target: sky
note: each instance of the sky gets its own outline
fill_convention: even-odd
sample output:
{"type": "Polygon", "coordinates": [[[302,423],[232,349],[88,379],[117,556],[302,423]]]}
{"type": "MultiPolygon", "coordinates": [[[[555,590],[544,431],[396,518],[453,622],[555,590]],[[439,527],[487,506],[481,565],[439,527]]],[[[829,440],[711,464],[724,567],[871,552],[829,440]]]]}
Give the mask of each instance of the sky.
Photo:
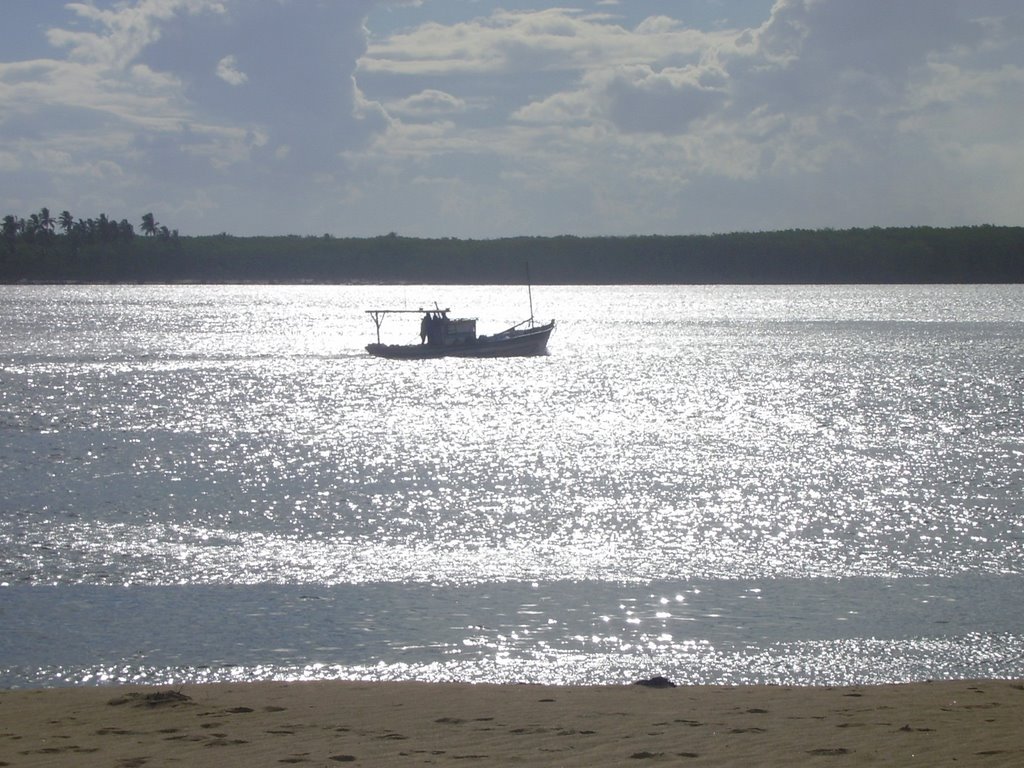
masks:
{"type": "Polygon", "coordinates": [[[304,235],[493,238],[506,236],[684,234],[830,227],[1024,225],[1024,4],[1016,0],[475,0],[0,0],[0,213],[26,217],[44,207],[85,219],[102,213],[137,224],[145,212],[181,234],[304,235]]]}

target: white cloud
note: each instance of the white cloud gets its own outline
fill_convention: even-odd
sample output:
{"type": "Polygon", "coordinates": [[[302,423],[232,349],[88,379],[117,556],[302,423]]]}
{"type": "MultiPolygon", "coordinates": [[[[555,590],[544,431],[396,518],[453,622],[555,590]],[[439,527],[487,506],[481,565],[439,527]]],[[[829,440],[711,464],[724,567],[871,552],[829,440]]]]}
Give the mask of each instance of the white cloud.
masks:
{"type": "Polygon", "coordinates": [[[365,72],[425,76],[458,73],[484,73],[545,72],[648,63],[653,59],[679,64],[696,58],[705,50],[710,40],[723,45],[728,43],[728,35],[697,32],[660,17],[641,24],[635,31],[619,26],[609,15],[582,12],[564,8],[552,8],[533,12],[495,11],[492,15],[450,25],[427,23],[413,30],[396,34],[384,40],[372,40],[359,68],[365,72]]]}
{"type": "Polygon", "coordinates": [[[386,106],[389,113],[420,117],[462,112],[467,106],[465,101],[446,92],[434,89],[427,89],[406,98],[388,103],[386,106]]]}
{"type": "Polygon", "coordinates": [[[493,158],[504,180],[553,190],[563,185],[555,173],[576,173],[594,189],[629,191],[601,195],[601,212],[588,218],[594,231],[607,231],[609,221],[623,222],[618,231],[633,231],[630,221],[665,231],[827,224],[947,223],[1015,219],[1011,205],[1022,203],[1019,193],[1009,195],[1014,204],[984,193],[965,207],[956,188],[972,177],[996,174],[994,157],[1024,172],[1024,153],[1012,127],[1024,118],[1020,98],[1020,23],[1007,18],[1014,6],[1009,0],[994,0],[975,6],[979,19],[954,0],[864,0],[779,0],[759,28],[695,30],[668,16],[654,16],[627,30],[612,17],[554,8],[541,12],[501,12],[448,25],[430,23],[372,43],[360,63],[362,73],[390,76],[395,83],[441,82],[452,97],[463,97],[461,86],[491,72],[496,82],[526,72],[534,77],[531,98],[522,103],[496,102],[491,107],[492,127],[483,133],[462,119],[429,136],[405,129],[385,134],[373,149],[382,156],[398,146],[403,156],[436,157],[468,151],[493,158]],[[892,184],[893,172],[923,179],[946,178],[946,190],[913,198],[906,183],[892,184]],[[741,183],[750,212],[720,191],[741,183]],[[608,216],[612,200],[622,206],[620,216],[608,216]],[[502,124],[501,107],[511,105],[502,124]],[[714,217],[703,213],[719,205],[714,217]]]}
{"type": "Polygon", "coordinates": [[[499,0],[443,4],[374,0],[121,0],[70,3],[35,57],[0,63],[0,165],[7,200],[22,196],[25,210],[126,199],[189,217],[173,223],[183,231],[278,231],[493,236],[511,234],[678,232],[797,226],[1019,221],[1024,199],[1016,181],[1023,173],[1024,21],[1016,0],[764,0],[764,19],[746,27],[716,20],[699,29],[685,22],[673,3],[647,4],[656,11],[643,20],[633,4],[592,1],[501,11],[499,0]]]}
{"type": "MultiPolygon", "coordinates": [[[[138,0],[114,4],[70,3],[68,23],[54,26],[46,33],[51,49],[33,61],[0,63],[0,101],[0,139],[22,160],[18,169],[26,179],[47,179],[48,195],[75,196],[75,179],[99,174],[112,187],[144,186],[143,199],[159,198],[171,205],[174,197],[202,185],[231,183],[241,188],[259,183],[283,192],[295,183],[282,178],[267,184],[269,169],[294,175],[318,172],[336,162],[342,148],[358,146],[387,124],[380,107],[362,98],[351,76],[365,47],[363,19],[373,0],[308,5],[289,0],[138,0]],[[67,156],[58,162],[52,152],[59,147],[67,156]],[[211,58],[207,51],[234,51],[211,58]]],[[[235,207],[246,194],[239,191],[220,198],[222,209],[235,207]]]]}
{"type": "Polygon", "coordinates": [[[530,103],[514,111],[511,116],[513,120],[528,123],[543,123],[555,125],[567,125],[593,121],[596,111],[592,95],[584,91],[575,91],[571,92],[560,92],[530,103]]]}
{"type": "Polygon", "coordinates": [[[601,84],[599,91],[603,103],[601,111],[622,131],[655,131],[669,134],[686,132],[692,122],[709,115],[727,99],[725,91],[702,85],[702,74],[699,68],[674,69],[668,67],[657,72],[649,66],[620,67],[601,84]]]}
{"type": "Polygon", "coordinates": [[[239,70],[236,57],[231,54],[222,58],[217,64],[216,73],[219,78],[230,85],[234,86],[238,86],[247,82],[248,76],[243,72],[239,70]]]}
{"type": "Polygon", "coordinates": [[[21,162],[16,154],[8,151],[0,150],[0,172],[12,172],[21,168],[21,162]]]}
{"type": "Polygon", "coordinates": [[[55,47],[68,47],[71,60],[100,64],[106,68],[122,69],[136,58],[142,50],[160,38],[160,22],[173,18],[177,14],[225,13],[224,3],[219,0],[141,0],[134,5],[126,4],[110,9],[101,9],[90,3],[69,2],[65,7],[79,16],[82,20],[93,22],[100,30],[91,32],[54,28],[49,31],[48,38],[55,47]]]}

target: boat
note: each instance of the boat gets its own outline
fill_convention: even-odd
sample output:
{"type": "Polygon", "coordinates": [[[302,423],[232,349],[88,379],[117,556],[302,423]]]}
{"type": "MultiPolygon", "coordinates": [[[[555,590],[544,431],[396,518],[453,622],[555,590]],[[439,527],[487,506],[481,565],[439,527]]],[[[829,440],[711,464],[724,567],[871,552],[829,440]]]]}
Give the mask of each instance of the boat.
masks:
{"type": "Polygon", "coordinates": [[[376,309],[366,310],[373,320],[377,331],[377,342],[367,345],[366,350],[372,356],[394,359],[429,359],[447,357],[468,357],[481,358],[533,356],[546,354],[548,340],[555,326],[554,319],[545,324],[537,324],[532,317],[494,335],[476,335],[476,318],[452,318],[450,309],[376,309]],[[387,314],[416,314],[420,316],[420,344],[382,344],[380,338],[380,328],[387,314]]]}

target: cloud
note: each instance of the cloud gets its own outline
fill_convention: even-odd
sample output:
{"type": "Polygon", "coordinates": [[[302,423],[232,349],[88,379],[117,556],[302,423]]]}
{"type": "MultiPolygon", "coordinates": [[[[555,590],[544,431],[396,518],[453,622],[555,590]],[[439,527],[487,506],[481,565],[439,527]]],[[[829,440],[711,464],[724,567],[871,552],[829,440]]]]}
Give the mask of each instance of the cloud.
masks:
{"type": "Polygon", "coordinates": [[[668,68],[657,71],[646,65],[619,68],[600,88],[604,101],[602,110],[616,127],[624,131],[654,131],[671,134],[686,131],[693,121],[710,114],[727,99],[724,91],[703,85],[701,81],[702,73],[699,68],[678,69],[668,68]]]}
{"type": "Polygon", "coordinates": [[[663,16],[648,20],[636,30],[629,30],[617,24],[612,16],[563,8],[553,8],[536,11],[496,11],[489,16],[449,25],[434,22],[372,42],[360,62],[360,70],[369,73],[424,76],[463,73],[494,73],[578,71],[597,66],[603,67],[647,63],[653,58],[679,64],[698,57],[711,38],[726,43],[726,37],[690,30],[663,16]]]}
{"type": "Polygon", "coordinates": [[[580,90],[569,93],[559,93],[521,108],[514,113],[514,119],[528,123],[575,124],[603,120],[616,130],[626,133],[643,132],[677,134],[687,131],[692,122],[711,114],[728,99],[712,70],[695,67],[654,69],[648,65],[631,65],[595,71],[583,76],[580,90]]]}
{"type": "Polygon", "coordinates": [[[72,60],[100,64],[106,69],[123,69],[147,47],[160,38],[160,23],[181,14],[225,13],[225,4],[219,0],[142,0],[134,5],[125,5],[109,9],[101,9],[91,4],[74,2],[66,4],[66,8],[96,27],[96,31],[84,31],[55,28],[48,31],[48,38],[52,45],[69,49],[69,55],[72,60]]]}
{"type": "Polygon", "coordinates": [[[443,91],[432,89],[427,89],[403,99],[386,104],[388,113],[418,117],[426,117],[461,112],[465,110],[467,106],[466,101],[443,91]]]}
{"type": "Polygon", "coordinates": [[[875,0],[852,3],[815,0],[778,0],[769,19],[753,35],[753,46],[730,62],[729,71],[735,79],[737,96],[742,106],[756,100],[779,109],[817,110],[829,105],[852,111],[864,108],[877,109],[902,102],[908,87],[932,58],[953,55],[958,50],[975,49],[981,40],[980,28],[972,19],[963,17],[955,0],[907,0],[897,3],[875,0]]]}
{"type": "MultiPolygon", "coordinates": [[[[1012,127],[1024,117],[1019,93],[1022,56],[1020,15],[1010,0],[983,0],[969,7],[954,0],[864,0],[778,0],[759,27],[697,30],[669,16],[653,16],[628,29],[617,16],[557,8],[533,12],[500,11],[447,25],[431,22],[370,43],[358,71],[420,94],[422,82],[444,83],[444,93],[464,100],[482,78],[506,84],[531,77],[528,100],[494,99],[488,106],[489,116],[454,120],[441,132],[420,133],[396,123],[370,150],[382,157],[397,146],[404,157],[440,157],[468,152],[493,159],[503,180],[530,179],[528,195],[539,201],[538,186],[554,191],[566,186],[556,173],[575,173],[592,190],[607,190],[584,217],[592,230],[605,231],[611,221],[634,222],[663,231],[761,226],[911,223],[1012,220],[1020,194],[980,194],[967,201],[955,188],[995,174],[998,161],[1024,172],[1024,153],[1012,127]],[[730,194],[749,203],[749,211],[729,203],[730,194]],[[914,189],[915,179],[929,187],[930,195],[914,189]],[[931,190],[943,178],[946,190],[931,190]],[[717,204],[723,211],[703,216],[717,204]]],[[[447,168],[438,167],[439,178],[452,178],[447,168]]]]}
{"type": "Polygon", "coordinates": [[[91,3],[68,3],[69,22],[47,30],[52,57],[0,64],[0,98],[11,105],[0,110],[0,125],[7,148],[22,158],[22,171],[49,180],[50,192],[65,190],[88,169],[121,168],[116,185],[125,188],[160,180],[145,194],[162,197],[168,205],[188,187],[224,183],[230,171],[232,185],[254,185],[287,157],[289,178],[276,181],[282,191],[299,184],[299,175],[341,166],[341,152],[364,144],[387,123],[381,109],[361,95],[352,76],[365,46],[364,18],[373,0],[307,3],[296,0],[139,0],[100,7],[91,3]],[[66,163],[47,160],[58,147],[69,155],[66,163]]]}
{"type": "Polygon", "coordinates": [[[7,151],[0,150],[0,171],[5,172],[12,172],[21,169],[21,162],[15,154],[7,151]]]}
{"type": "Polygon", "coordinates": [[[23,209],[75,207],[69,200],[106,207],[141,201],[184,231],[290,231],[491,236],[510,234],[677,232],[796,226],[1019,221],[1024,154],[1019,128],[1024,120],[1024,19],[1015,0],[764,0],[764,17],[743,25],[715,19],[694,27],[669,3],[584,2],[549,6],[482,0],[453,4],[374,0],[121,0],[67,4],[35,57],[0,63],[0,160],[7,200],[24,199],[23,209]],[[638,7],[659,9],[643,19],[638,7]]]}
{"type": "Polygon", "coordinates": [[[244,84],[248,80],[248,76],[243,72],[238,69],[238,65],[236,57],[231,54],[222,58],[217,64],[216,73],[219,78],[230,85],[236,86],[244,84]]]}

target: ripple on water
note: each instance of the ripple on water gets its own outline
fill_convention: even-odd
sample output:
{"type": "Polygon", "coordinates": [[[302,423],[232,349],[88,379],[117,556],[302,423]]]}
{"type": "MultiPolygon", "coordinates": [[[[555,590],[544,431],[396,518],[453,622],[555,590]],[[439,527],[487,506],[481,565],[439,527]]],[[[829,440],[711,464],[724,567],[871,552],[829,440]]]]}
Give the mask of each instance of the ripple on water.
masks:
{"type": "MultiPolygon", "coordinates": [[[[950,622],[941,601],[920,604],[932,623],[905,635],[895,613],[864,630],[864,613],[844,613],[846,630],[819,614],[821,585],[834,580],[874,579],[883,605],[891,582],[1020,577],[1023,570],[1024,420],[1024,291],[1019,287],[547,287],[542,299],[560,319],[549,358],[496,361],[448,360],[405,366],[361,354],[372,328],[361,311],[370,305],[420,305],[431,298],[454,307],[483,307],[496,325],[521,319],[521,291],[490,287],[39,287],[0,288],[0,507],[0,585],[213,587],[394,585],[386,599],[411,611],[400,595],[415,589],[581,583],[636,588],[668,580],[681,595],[701,584],[808,584],[812,589],[786,588],[793,605],[743,613],[748,636],[737,646],[717,634],[730,615],[721,605],[690,613],[698,598],[621,618],[615,601],[545,613],[555,625],[508,627],[438,639],[436,658],[393,647],[338,662],[309,647],[301,658],[280,653],[280,638],[231,669],[298,675],[322,662],[327,674],[464,675],[564,675],[570,680],[608,679],[675,658],[682,679],[828,679],[828,658],[836,676],[915,674],[924,668],[999,671],[1016,639],[982,589],[956,604],[988,606],[992,614],[950,622]],[[601,616],[623,626],[611,633],[601,616]]],[[[61,676],[154,674],[201,669],[185,646],[179,658],[69,662],[61,676]]],[[[746,593],[742,604],[767,606],[770,593],[746,593]]],[[[203,661],[220,675],[230,658],[203,661]]],[[[360,602],[361,619],[382,619],[360,602]]],[[[49,609],[32,604],[25,622],[49,609]]]]}

